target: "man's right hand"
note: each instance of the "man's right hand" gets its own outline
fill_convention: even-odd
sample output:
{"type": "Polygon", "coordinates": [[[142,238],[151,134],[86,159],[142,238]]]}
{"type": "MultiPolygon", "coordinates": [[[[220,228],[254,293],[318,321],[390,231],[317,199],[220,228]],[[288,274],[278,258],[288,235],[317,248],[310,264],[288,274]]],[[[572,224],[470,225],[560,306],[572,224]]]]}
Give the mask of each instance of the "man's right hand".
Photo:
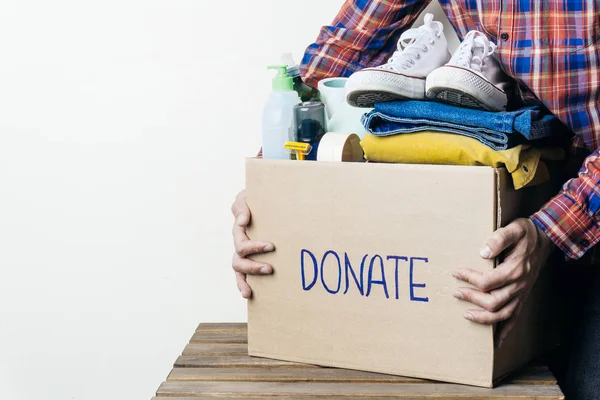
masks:
{"type": "Polygon", "coordinates": [[[246,228],[250,221],[251,214],[246,202],[246,191],[242,190],[237,196],[231,208],[234,217],[233,234],[235,248],[235,252],[233,256],[232,266],[235,271],[238,289],[244,298],[250,298],[252,293],[251,289],[246,280],[247,274],[256,275],[263,275],[270,274],[274,271],[271,265],[264,263],[255,262],[248,257],[254,254],[259,254],[274,251],[274,245],[270,242],[250,240],[246,234],[246,228]]]}

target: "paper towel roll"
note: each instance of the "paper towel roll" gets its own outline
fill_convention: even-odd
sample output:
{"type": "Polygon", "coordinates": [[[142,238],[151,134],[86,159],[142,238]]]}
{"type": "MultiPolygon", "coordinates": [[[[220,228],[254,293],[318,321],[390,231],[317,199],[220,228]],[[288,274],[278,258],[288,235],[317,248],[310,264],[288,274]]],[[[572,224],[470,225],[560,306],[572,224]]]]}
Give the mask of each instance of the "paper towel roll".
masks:
{"type": "Polygon", "coordinates": [[[320,93],[322,102],[324,103],[326,108],[327,118],[331,119],[342,106],[346,104],[346,92],[345,85],[348,78],[340,77],[334,77],[321,80],[318,83],[318,89],[320,93]]]}
{"type": "Polygon", "coordinates": [[[319,143],[317,157],[317,161],[333,161],[358,162],[363,160],[363,150],[360,144],[360,138],[355,134],[350,134],[334,132],[327,132],[321,139],[319,143]]]}
{"type": "Polygon", "coordinates": [[[346,90],[345,86],[348,78],[337,77],[320,80],[317,86],[321,95],[321,99],[325,105],[328,122],[328,129],[335,132],[352,132],[357,134],[361,139],[365,136],[366,132],[361,120],[362,116],[372,109],[352,107],[348,104],[346,98],[346,90]]]}

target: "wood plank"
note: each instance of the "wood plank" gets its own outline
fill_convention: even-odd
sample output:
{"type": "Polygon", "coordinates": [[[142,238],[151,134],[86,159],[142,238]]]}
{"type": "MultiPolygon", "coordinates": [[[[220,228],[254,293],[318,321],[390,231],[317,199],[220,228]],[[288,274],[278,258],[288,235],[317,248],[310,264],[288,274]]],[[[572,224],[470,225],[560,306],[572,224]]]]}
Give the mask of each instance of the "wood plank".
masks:
{"type": "Polygon", "coordinates": [[[557,381],[551,371],[547,367],[544,369],[530,369],[528,368],[522,371],[513,374],[509,376],[504,380],[499,383],[501,384],[511,384],[534,385],[540,384],[545,385],[557,385],[557,381]]]}
{"type": "MultiPolygon", "coordinates": [[[[315,365],[296,363],[271,359],[250,357],[244,352],[230,351],[231,346],[241,346],[236,348],[241,351],[240,347],[245,345],[210,345],[206,344],[198,350],[196,346],[201,345],[188,345],[184,351],[183,355],[176,360],[175,368],[216,368],[279,367],[284,366],[298,368],[308,368],[312,369],[321,367],[315,365]],[[219,349],[213,346],[228,346],[219,349]],[[209,351],[217,349],[214,354],[209,351]]],[[[508,382],[522,384],[555,384],[556,380],[547,367],[539,366],[530,366],[508,377],[504,382],[508,382]]],[[[199,377],[203,372],[198,372],[194,374],[199,377]]],[[[350,371],[348,370],[338,369],[341,371],[350,371]]],[[[256,375],[261,373],[255,371],[256,375]]],[[[368,375],[373,373],[365,372],[368,375]]],[[[236,374],[234,370],[231,374],[236,374]]]]}
{"type": "Polygon", "coordinates": [[[200,323],[197,328],[195,332],[217,332],[230,331],[247,332],[247,323],[200,323]]]}
{"type": "Polygon", "coordinates": [[[310,383],[250,382],[187,382],[167,381],[162,384],[157,392],[157,396],[169,396],[192,397],[199,395],[206,397],[213,396],[236,398],[267,396],[290,397],[296,398],[300,396],[312,397],[316,396],[336,398],[369,396],[374,397],[420,400],[433,399],[465,399],[476,400],[491,399],[514,400],[561,400],[565,398],[556,385],[503,385],[494,389],[488,389],[470,386],[436,383],[407,383],[403,384],[391,383],[386,384],[370,383],[322,383],[318,382],[310,383]]]}
{"type": "MultiPolygon", "coordinates": [[[[255,368],[177,368],[173,369],[167,380],[172,381],[228,381],[267,382],[348,382],[371,383],[431,383],[432,381],[421,379],[351,370],[331,368],[295,368],[263,367],[259,369],[255,368]]],[[[531,371],[527,370],[506,379],[503,384],[544,385],[556,384],[556,380],[550,371],[531,371]]]]}
{"type": "Polygon", "coordinates": [[[194,333],[189,343],[247,343],[247,333],[239,331],[203,331],[194,333]]]}
{"type": "MultiPolygon", "coordinates": [[[[456,395],[452,397],[445,396],[423,397],[408,397],[400,395],[396,396],[392,395],[388,396],[371,396],[367,395],[353,396],[329,396],[313,395],[309,396],[305,395],[286,397],[278,395],[274,396],[266,395],[239,396],[227,396],[204,394],[200,394],[193,397],[165,396],[161,396],[153,397],[152,400],[211,400],[228,398],[239,399],[246,399],[269,400],[279,399],[310,400],[328,400],[332,399],[349,400],[370,400],[391,399],[405,400],[409,399],[424,400],[443,400],[447,399],[454,400],[462,399],[473,400],[478,400],[491,399],[488,396],[479,397],[456,395]]],[[[541,397],[528,395],[525,397],[520,397],[517,395],[515,396],[498,398],[498,399],[519,400],[554,400],[559,399],[554,397],[541,397]]],[[[491,397],[492,400],[497,398],[491,397]]],[[[564,400],[564,397],[559,398],[564,400]]]]}
{"type": "MultiPolygon", "coordinates": [[[[245,399],[268,400],[280,399],[309,400],[329,400],[333,398],[343,400],[382,400],[381,396],[372,397],[374,396],[345,396],[341,397],[323,396],[318,395],[314,396],[295,396],[289,397],[262,395],[254,395],[250,397],[233,397],[229,396],[225,397],[218,395],[213,396],[209,394],[208,395],[200,394],[193,397],[165,396],[161,396],[153,397],[152,400],[211,400],[228,398],[229,399],[245,399]]],[[[448,399],[452,400],[465,399],[469,400],[488,399],[488,397],[463,397],[459,395],[458,397],[424,397],[428,400],[441,400],[448,399]]],[[[507,399],[516,400],[526,400],[530,399],[541,400],[548,400],[547,397],[511,397],[507,399]]],[[[393,396],[382,397],[385,399],[391,399],[406,400],[406,397],[393,396]]],[[[412,399],[423,400],[423,397],[409,397],[412,399]]],[[[555,400],[554,398],[550,398],[549,400],[555,400]]]]}
{"type": "MultiPolygon", "coordinates": [[[[181,397],[177,396],[175,397],[170,395],[168,396],[155,396],[150,400],[208,400],[222,399],[225,398],[221,396],[201,395],[190,397],[181,397]]],[[[329,396],[294,396],[293,399],[296,400],[327,400],[332,398],[329,396]]],[[[343,397],[340,399],[347,400],[377,400],[382,398],[380,397],[362,396],[360,397],[343,397]]],[[[251,399],[260,399],[258,400],[267,399],[281,399],[281,396],[267,396],[259,395],[257,396],[252,396],[251,399]]],[[[387,397],[387,399],[393,399],[396,397],[387,397]]],[[[435,399],[440,400],[440,398],[435,399]]]]}
{"type": "Polygon", "coordinates": [[[177,368],[208,368],[206,367],[225,368],[264,367],[281,367],[304,368],[321,368],[314,365],[275,360],[245,356],[181,356],[176,359],[175,366],[177,368]]]}
{"type": "MultiPolygon", "coordinates": [[[[199,394],[192,397],[184,397],[169,395],[163,395],[152,397],[152,400],[167,400],[165,399],[174,400],[209,400],[222,399],[226,397],[218,395],[203,394],[199,394]]],[[[331,399],[331,396],[320,396],[293,396],[293,400],[326,400],[331,399]]],[[[363,396],[359,397],[346,396],[337,398],[347,400],[374,400],[381,399],[381,397],[363,396]]],[[[254,399],[281,399],[281,396],[258,395],[254,395],[249,398],[254,399]]],[[[394,399],[397,397],[386,397],[386,399],[394,399]]],[[[232,397],[235,398],[247,398],[249,397],[232,397]]],[[[440,398],[435,398],[435,400],[444,400],[440,398]]]]}
{"type": "MultiPolygon", "coordinates": [[[[247,357],[247,345],[243,343],[191,343],[187,345],[182,354],[184,356],[222,356],[247,357]]],[[[548,370],[547,366],[536,363],[527,367],[524,373],[517,372],[520,376],[513,375],[509,380],[514,383],[527,384],[530,379],[532,383],[551,384],[556,382],[553,376],[548,370]]],[[[266,360],[259,365],[270,365],[274,362],[280,365],[280,361],[264,359],[266,360]]],[[[218,361],[219,366],[230,366],[225,359],[218,361]]],[[[237,366],[238,366],[242,359],[230,360],[237,366]]],[[[248,361],[243,364],[257,365],[255,361],[248,361]]],[[[203,367],[195,361],[194,361],[194,367],[203,367]]],[[[214,363],[214,359],[206,360],[214,363]]],[[[210,367],[215,365],[211,364],[205,367],[210,367]]]]}
{"type": "Polygon", "coordinates": [[[254,368],[177,368],[173,369],[167,380],[172,381],[235,381],[258,382],[364,382],[395,383],[418,382],[431,382],[426,380],[351,370],[328,368],[297,368],[263,367],[258,369],[254,368]]]}
{"type": "MultiPolygon", "coordinates": [[[[181,397],[165,396],[153,397],[152,400],[210,400],[221,399],[225,398],[221,396],[199,395],[192,397],[181,397]]],[[[296,400],[330,400],[332,396],[294,396],[293,399],[296,400]]],[[[338,399],[349,400],[381,400],[381,397],[362,396],[358,397],[345,397],[338,397],[338,399]]],[[[259,396],[261,395],[249,397],[252,399],[263,400],[268,400],[281,399],[281,396],[259,396]]],[[[386,397],[386,399],[398,399],[398,397],[386,397]]],[[[444,399],[437,397],[436,400],[442,400],[444,399]]],[[[246,397],[237,397],[239,399],[246,397]]]]}
{"type": "Polygon", "coordinates": [[[305,400],[328,400],[332,399],[349,400],[373,400],[390,399],[405,400],[409,399],[422,400],[456,400],[460,399],[473,400],[501,399],[516,400],[551,400],[564,399],[564,397],[557,398],[555,397],[541,397],[528,395],[523,398],[517,395],[509,397],[503,397],[499,398],[493,397],[479,397],[456,395],[452,397],[445,396],[413,397],[407,397],[402,395],[376,396],[363,395],[357,396],[334,396],[310,395],[290,396],[292,397],[277,395],[273,396],[269,395],[235,396],[209,395],[211,394],[199,394],[193,397],[183,397],[170,395],[153,397],[152,400],[211,400],[228,398],[229,399],[245,399],[268,400],[282,399],[305,400]]]}
{"type": "Polygon", "coordinates": [[[182,354],[183,355],[191,356],[196,355],[210,355],[217,356],[215,355],[228,356],[248,356],[248,351],[247,344],[239,343],[191,343],[186,346],[182,354]]]}

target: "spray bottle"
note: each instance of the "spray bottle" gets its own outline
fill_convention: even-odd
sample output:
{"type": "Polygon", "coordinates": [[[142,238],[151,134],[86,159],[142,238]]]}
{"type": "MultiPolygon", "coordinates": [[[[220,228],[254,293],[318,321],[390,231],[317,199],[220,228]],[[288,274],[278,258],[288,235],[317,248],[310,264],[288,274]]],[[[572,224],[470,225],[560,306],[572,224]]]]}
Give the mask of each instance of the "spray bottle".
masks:
{"type": "Polygon", "coordinates": [[[293,139],[292,130],[292,123],[293,109],[295,105],[300,103],[301,101],[298,95],[293,89],[293,79],[286,73],[287,65],[280,66],[269,66],[268,69],[273,69],[278,71],[278,72],[272,83],[272,91],[265,105],[263,113],[262,134],[262,146],[263,158],[276,159],[290,159],[290,152],[284,148],[285,143],[293,139]]]}

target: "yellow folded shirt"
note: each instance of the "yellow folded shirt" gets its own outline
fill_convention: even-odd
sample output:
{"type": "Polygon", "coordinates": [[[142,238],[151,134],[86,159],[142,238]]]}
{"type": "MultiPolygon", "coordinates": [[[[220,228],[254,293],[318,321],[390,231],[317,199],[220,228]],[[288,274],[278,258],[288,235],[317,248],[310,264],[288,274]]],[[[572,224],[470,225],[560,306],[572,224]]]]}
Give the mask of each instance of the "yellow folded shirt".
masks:
{"type": "Polygon", "coordinates": [[[542,183],[549,179],[548,169],[542,160],[561,160],[565,157],[563,150],[558,148],[536,148],[529,145],[519,145],[510,149],[499,151],[494,150],[475,139],[455,134],[428,131],[415,133],[406,133],[382,137],[366,134],[361,143],[364,150],[366,159],[373,162],[455,165],[505,167],[512,176],[515,189],[542,183]]]}

